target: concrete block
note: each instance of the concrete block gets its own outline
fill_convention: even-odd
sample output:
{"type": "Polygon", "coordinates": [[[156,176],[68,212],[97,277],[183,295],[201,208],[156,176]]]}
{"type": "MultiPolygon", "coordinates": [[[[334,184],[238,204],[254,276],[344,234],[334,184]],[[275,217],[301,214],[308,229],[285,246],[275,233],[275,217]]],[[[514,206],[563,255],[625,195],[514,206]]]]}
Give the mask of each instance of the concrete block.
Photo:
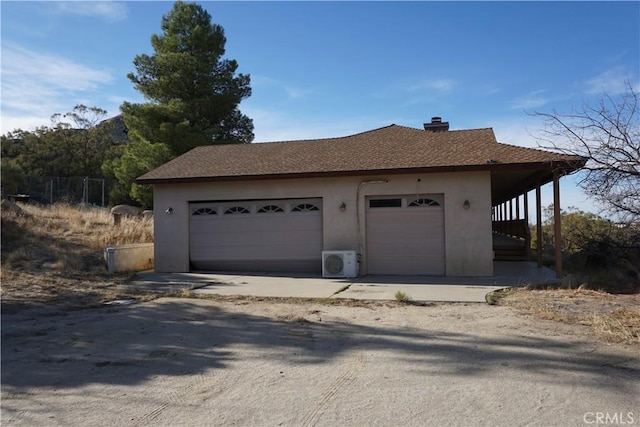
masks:
{"type": "Polygon", "coordinates": [[[132,272],[149,270],[154,268],[154,243],[142,243],[140,244],[129,244],[107,247],[104,252],[104,256],[109,273],[132,272]]]}

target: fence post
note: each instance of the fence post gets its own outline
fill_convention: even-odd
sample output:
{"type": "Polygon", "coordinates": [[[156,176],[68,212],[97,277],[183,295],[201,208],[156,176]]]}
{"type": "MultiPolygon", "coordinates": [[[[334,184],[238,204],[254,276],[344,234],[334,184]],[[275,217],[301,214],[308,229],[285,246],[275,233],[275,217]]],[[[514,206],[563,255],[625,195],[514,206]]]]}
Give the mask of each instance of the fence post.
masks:
{"type": "Polygon", "coordinates": [[[110,274],[114,274],[115,270],[115,259],[116,249],[113,247],[107,247],[105,250],[105,256],[107,263],[107,267],[108,271],[110,274]]]}
{"type": "Polygon", "coordinates": [[[84,177],[83,180],[83,199],[82,201],[84,206],[87,206],[88,204],[88,193],[89,189],[88,187],[89,179],[88,177],[84,177]]]}

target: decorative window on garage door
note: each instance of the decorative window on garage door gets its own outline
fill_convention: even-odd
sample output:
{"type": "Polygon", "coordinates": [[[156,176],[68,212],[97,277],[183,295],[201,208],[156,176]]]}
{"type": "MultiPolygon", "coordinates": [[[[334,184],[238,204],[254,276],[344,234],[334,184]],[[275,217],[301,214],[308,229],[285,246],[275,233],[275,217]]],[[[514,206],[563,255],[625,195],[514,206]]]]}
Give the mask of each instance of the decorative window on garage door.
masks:
{"type": "Polygon", "coordinates": [[[293,212],[304,212],[319,211],[319,207],[317,205],[309,203],[304,203],[293,206],[291,210],[293,212]]]}
{"type": "Polygon", "coordinates": [[[419,208],[441,208],[443,203],[443,199],[442,195],[434,194],[435,195],[421,196],[386,196],[369,198],[367,202],[368,209],[374,209],[387,208],[396,209],[419,208]]]}
{"type": "Polygon", "coordinates": [[[284,212],[284,210],[281,206],[277,205],[265,205],[258,209],[257,213],[279,213],[284,212]]]}
{"type": "Polygon", "coordinates": [[[205,207],[201,208],[200,208],[193,210],[192,214],[193,216],[208,215],[217,215],[217,212],[215,208],[205,207]]]}
{"type": "Polygon", "coordinates": [[[234,214],[249,214],[250,210],[247,208],[243,206],[234,206],[225,210],[224,213],[225,215],[234,214]]]}
{"type": "Polygon", "coordinates": [[[409,199],[408,202],[408,206],[411,207],[421,207],[440,206],[440,203],[438,201],[428,198],[417,198],[413,199],[409,199]]]}

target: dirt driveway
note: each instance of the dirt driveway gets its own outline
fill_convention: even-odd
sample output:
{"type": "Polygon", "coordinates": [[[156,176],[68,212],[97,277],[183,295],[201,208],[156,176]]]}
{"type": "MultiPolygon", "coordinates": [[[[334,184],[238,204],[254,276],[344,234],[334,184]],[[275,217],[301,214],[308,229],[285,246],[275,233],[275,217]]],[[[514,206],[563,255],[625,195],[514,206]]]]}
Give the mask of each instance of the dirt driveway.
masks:
{"type": "Polygon", "coordinates": [[[598,419],[616,420],[615,424],[640,425],[640,357],[636,348],[596,341],[578,328],[517,314],[514,308],[481,304],[436,304],[421,306],[404,306],[384,301],[356,306],[245,300],[211,300],[163,298],[147,303],[82,311],[26,310],[2,316],[2,398],[1,407],[2,425],[131,426],[282,425],[433,426],[596,425],[598,419]]]}

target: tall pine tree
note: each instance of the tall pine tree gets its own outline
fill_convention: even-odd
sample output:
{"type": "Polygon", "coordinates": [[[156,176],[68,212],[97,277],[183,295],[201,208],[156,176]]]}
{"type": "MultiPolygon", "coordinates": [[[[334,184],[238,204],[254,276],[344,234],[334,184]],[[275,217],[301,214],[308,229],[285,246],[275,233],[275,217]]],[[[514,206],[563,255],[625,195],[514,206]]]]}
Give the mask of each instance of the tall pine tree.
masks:
{"type": "MultiPolygon", "coordinates": [[[[148,102],[138,104],[126,102],[120,107],[128,130],[131,147],[126,147],[129,168],[144,172],[156,166],[162,156],[151,159],[138,158],[150,150],[136,149],[135,144],[162,144],[166,146],[171,156],[175,157],[197,146],[214,144],[249,143],[253,140],[253,121],[239,111],[239,102],[251,95],[250,75],[236,74],[238,66],[237,61],[224,58],[226,40],[223,28],[212,22],[210,14],[197,4],[177,1],[170,12],[162,18],[162,33],[152,35],[151,42],[154,51],[153,55],[139,54],[134,59],[135,72],[129,73],[128,77],[148,102]]],[[[130,195],[144,204],[148,204],[149,196],[141,197],[139,188],[132,186],[132,182],[120,182],[123,187],[130,189],[130,195]]],[[[113,170],[112,176],[131,177],[129,171],[113,170]]]]}
{"type": "Polygon", "coordinates": [[[179,155],[196,146],[220,143],[247,143],[253,140],[253,121],[241,113],[238,108],[240,102],[251,94],[249,75],[235,74],[239,64],[234,60],[224,59],[226,39],[223,28],[219,25],[212,23],[210,14],[197,4],[178,1],[162,20],[162,34],[151,36],[151,43],[155,53],[151,55],[142,54],[135,57],[134,62],[136,72],[128,75],[134,86],[149,102],[142,104],[123,103],[122,111],[130,133],[154,143],[162,142],[168,145],[175,156],[179,155]]]}

